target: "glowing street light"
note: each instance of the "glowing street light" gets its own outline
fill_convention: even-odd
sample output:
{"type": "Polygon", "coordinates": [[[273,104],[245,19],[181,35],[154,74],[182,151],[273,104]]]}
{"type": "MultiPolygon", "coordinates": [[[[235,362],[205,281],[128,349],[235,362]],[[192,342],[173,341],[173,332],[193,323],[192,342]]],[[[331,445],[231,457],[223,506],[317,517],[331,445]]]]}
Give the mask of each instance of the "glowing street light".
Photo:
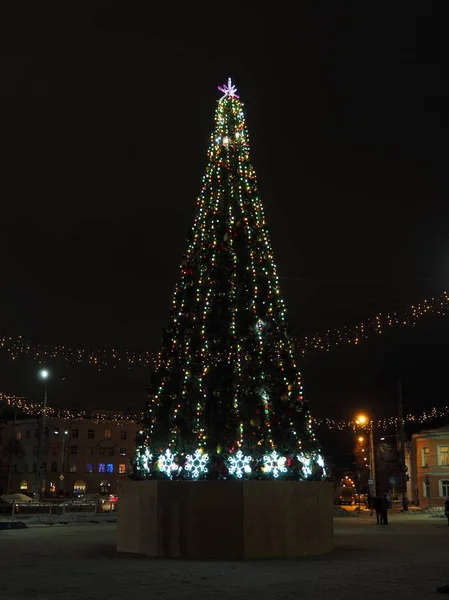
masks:
{"type": "Polygon", "coordinates": [[[364,438],[365,437],[361,436],[359,438],[358,436],[358,440],[360,443],[364,442],[364,438]]]}
{"type": "MultiPolygon", "coordinates": [[[[375,496],[376,492],[376,483],[375,462],[374,445],[373,432],[374,424],[372,420],[367,415],[362,413],[357,416],[355,420],[356,424],[363,427],[367,427],[369,432],[369,459],[368,463],[369,471],[369,478],[371,482],[370,489],[371,487],[372,496],[375,496]]],[[[361,436],[358,438],[360,443],[364,438],[361,436]]],[[[367,461],[366,456],[363,461],[367,461]]]]}
{"type": "Polygon", "coordinates": [[[39,376],[44,382],[44,395],[42,413],[40,417],[39,428],[39,432],[37,454],[36,484],[36,494],[38,494],[41,500],[42,494],[43,466],[43,439],[45,428],[45,423],[47,407],[47,382],[50,374],[48,370],[44,368],[39,371],[39,376]]]}

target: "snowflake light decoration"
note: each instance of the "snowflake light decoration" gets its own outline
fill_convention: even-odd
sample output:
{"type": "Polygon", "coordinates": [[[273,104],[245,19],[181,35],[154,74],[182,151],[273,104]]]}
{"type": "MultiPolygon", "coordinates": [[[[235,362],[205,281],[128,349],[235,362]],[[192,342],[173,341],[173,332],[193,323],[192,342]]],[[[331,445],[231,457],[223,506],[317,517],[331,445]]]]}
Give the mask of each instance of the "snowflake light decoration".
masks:
{"type": "Polygon", "coordinates": [[[174,456],[168,448],[163,456],[162,454],[158,459],[158,469],[166,474],[171,479],[175,470],[179,472],[180,467],[174,462],[174,456]]]}
{"type": "Polygon", "coordinates": [[[228,96],[231,97],[239,98],[240,97],[236,94],[237,90],[236,86],[232,84],[232,82],[231,78],[228,78],[228,83],[224,85],[222,86],[224,87],[218,86],[218,89],[225,95],[221,98],[224,98],[228,96]]]}
{"type": "Polygon", "coordinates": [[[326,477],[326,471],[324,459],[321,454],[316,454],[315,457],[314,457],[317,463],[323,470],[323,477],[326,477]]]}
{"type": "Polygon", "coordinates": [[[286,458],[278,455],[277,451],[273,449],[273,452],[269,455],[265,455],[263,459],[264,461],[264,471],[267,473],[272,473],[274,478],[278,478],[280,473],[287,473],[287,467],[285,466],[286,458]]]}
{"type": "Polygon", "coordinates": [[[301,453],[297,455],[298,460],[303,464],[302,470],[305,478],[306,478],[311,475],[312,475],[312,471],[311,464],[312,460],[310,456],[307,456],[303,453],[301,453]]]}
{"type": "Polygon", "coordinates": [[[192,456],[190,454],[186,456],[185,470],[191,474],[192,478],[197,479],[201,473],[207,473],[207,465],[209,458],[207,454],[203,454],[201,450],[197,449],[192,456]]]}
{"type": "Polygon", "coordinates": [[[249,456],[245,456],[240,449],[236,454],[228,459],[229,465],[229,473],[232,475],[236,475],[237,478],[242,478],[244,473],[251,473],[251,469],[250,464],[253,459],[249,456]]]}
{"type": "Polygon", "coordinates": [[[149,451],[150,450],[146,449],[144,455],[140,457],[140,469],[146,471],[150,471],[150,464],[152,460],[153,456],[149,451]]]}

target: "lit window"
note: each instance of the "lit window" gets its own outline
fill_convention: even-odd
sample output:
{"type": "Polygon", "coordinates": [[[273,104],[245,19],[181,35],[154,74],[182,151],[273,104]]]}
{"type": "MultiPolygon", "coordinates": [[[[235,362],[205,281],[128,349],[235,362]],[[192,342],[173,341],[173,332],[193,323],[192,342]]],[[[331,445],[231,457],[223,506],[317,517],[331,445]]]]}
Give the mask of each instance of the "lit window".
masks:
{"type": "Polygon", "coordinates": [[[443,480],[439,482],[440,484],[440,497],[448,498],[449,496],[449,480],[443,480]]]}
{"type": "Polygon", "coordinates": [[[422,466],[427,467],[425,466],[429,466],[430,452],[430,451],[429,447],[423,447],[422,450],[422,466]]]}
{"type": "Polygon", "coordinates": [[[113,473],[114,471],[114,465],[110,463],[109,462],[106,466],[106,472],[109,473],[113,473]]]}
{"type": "Polygon", "coordinates": [[[120,454],[121,456],[125,456],[126,454],[126,448],[120,448],[120,454]]]}
{"type": "Polygon", "coordinates": [[[439,465],[441,466],[445,466],[449,465],[449,447],[447,446],[439,446],[438,451],[439,449],[439,465]]]}
{"type": "Polygon", "coordinates": [[[104,437],[108,439],[111,438],[111,430],[105,430],[105,432],[104,437]]]}
{"type": "Polygon", "coordinates": [[[79,430],[77,429],[72,429],[72,438],[78,438],[79,436],[79,430]]]}
{"type": "Polygon", "coordinates": [[[87,463],[86,466],[86,470],[88,473],[92,473],[93,472],[93,468],[92,464],[87,463]]]}
{"type": "Polygon", "coordinates": [[[98,466],[98,472],[100,473],[104,473],[106,469],[105,470],[105,465],[104,463],[100,463],[98,466]]]}
{"type": "Polygon", "coordinates": [[[121,475],[122,474],[126,473],[126,464],[119,464],[118,467],[118,471],[121,475]]]}
{"type": "Polygon", "coordinates": [[[126,430],[122,430],[121,432],[120,439],[122,440],[126,440],[127,438],[127,434],[126,430]]]}

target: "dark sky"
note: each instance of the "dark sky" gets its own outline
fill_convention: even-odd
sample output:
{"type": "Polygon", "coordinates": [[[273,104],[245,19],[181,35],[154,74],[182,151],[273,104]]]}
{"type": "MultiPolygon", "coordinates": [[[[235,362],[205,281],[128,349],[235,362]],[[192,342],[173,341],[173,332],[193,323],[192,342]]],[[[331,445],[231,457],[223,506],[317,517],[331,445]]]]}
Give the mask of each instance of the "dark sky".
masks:
{"type": "MultiPolygon", "coordinates": [[[[206,3],[172,4],[91,0],[87,3],[66,2],[24,3],[0,14],[1,233],[2,289],[0,296],[0,330],[42,342],[157,349],[206,162],[206,155],[219,86],[231,75],[245,104],[252,151],[293,330],[295,334],[351,323],[382,310],[400,308],[444,289],[449,277],[448,164],[448,47],[445,18],[431,2],[389,7],[388,12],[358,2],[300,3],[277,2],[264,8],[260,2],[206,3]]],[[[407,403],[430,403],[448,392],[448,328],[443,319],[427,319],[411,332],[403,330],[355,350],[311,355],[303,363],[307,396],[315,413],[347,417],[355,406],[372,406],[381,414],[394,411],[394,378],[403,376],[407,403]]],[[[90,369],[64,369],[55,363],[50,392],[58,402],[119,407],[143,405],[148,375],[145,371],[96,373],[90,369]]],[[[0,354],[1,391],[39,396],[35,365],[26,360],[13,364],[0,354]]]]}

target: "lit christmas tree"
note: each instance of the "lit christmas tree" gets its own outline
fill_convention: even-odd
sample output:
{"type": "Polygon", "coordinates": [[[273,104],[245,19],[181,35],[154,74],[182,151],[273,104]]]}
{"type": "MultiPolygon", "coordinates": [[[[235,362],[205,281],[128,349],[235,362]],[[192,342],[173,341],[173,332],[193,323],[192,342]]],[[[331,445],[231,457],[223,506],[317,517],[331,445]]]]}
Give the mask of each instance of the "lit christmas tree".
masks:
{"type": "Polygon", "coordinates": [[[219,89],[224,95],[218,100],[206,171],[197,204],[197,210],[181,269],[181,276],[175,291],[167,329],[164,333],[159,363],[152,377],[144,429],[138,437],[133,472],[133,478],[211,479],[224,478],[264,478],[317,479],[323,477],[324,465],[312,428],[310,415],[304,400],[300,374],[295,361],[293,343],[288,328],[286,310],[280,288],[254,168],[250,161],[249,140],[242,103],[230,78],[228,84],[219,89]]]}

